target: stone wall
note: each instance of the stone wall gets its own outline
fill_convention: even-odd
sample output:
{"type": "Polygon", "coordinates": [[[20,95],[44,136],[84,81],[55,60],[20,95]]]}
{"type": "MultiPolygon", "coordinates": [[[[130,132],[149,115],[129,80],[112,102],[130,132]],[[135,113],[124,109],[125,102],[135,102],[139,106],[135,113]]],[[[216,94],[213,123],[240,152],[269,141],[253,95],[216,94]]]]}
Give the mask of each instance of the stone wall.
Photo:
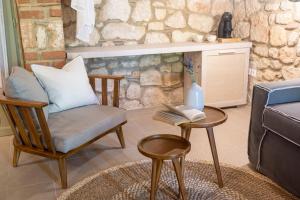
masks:
{"type": "MultiPolygon", "coordinates": [[[[120,107],[127,109],[134,109],[146,107],[150,107],[164,103],[173,103],[175,104],[183,102],[183,79],[182,77],[183,73],[182,54],[165,54],[161,55],[134,56],[117,58],[106,58],[100,59],[98,58],[85,60],[90,74],[104,74],[123,75],[127,78],[123,80],[122,79],[120,91],[121,95],[120,107]]],[[[97,90],[101,92],[101,83],[100,81],[96,83],[97,90]]],[[[113,83],[110,81],[108,85],[110,94],[113,88],[113,83]]],[[[111,101],[111,93],[109,101],[111,101]]]]}
{"type": "Polygon", "coordinates": [[[22,43],[23,49],[24,51],[25,67],[30,70],[30,64],[34,63],[37,64],[48,65],[58,67],[62,67],[65,63],[65,50],[64,39],[63,26],[61,4],[61,0],[17,0],[17,4],[19,19],[22,43]]]}
{"type": "MultiPolygon", "coordinates": [[[[300,30],[300,6],[287,0],[143,0],[95,0],[97,16],[96,25],[90,41],[86,44],[75,39],[76,21],[76,14],[70,7],[70,0],[63,0],[63,12],[61,10],[61,0],[17,0],[18,6],[22,39],[27,67],[32,63],[37,63],[58,66],[64,65],[65,47],[92,46],[133,45],[133,44],[192,41],[208,34],[216,34],[217,26],[221,14],[225,11],[233,12],[234,30],[234,35],[253,42],[254,46],[251,55],[251,68],[256,69],[256,74],[250,79],[251,85],[259,81],[268,81],[285,80],[300,77],[300,44],[299,40],[300,30]]],[[[137,108],[154,105],[161,102],[176,101],[182,101],[182,55],[176,54],[143,56],[108,59],[90,59],[86,61],[90,73],[100,72],[114,74],[123,74],[127,77],[122,83],[122,107],[129,108],[137,108]],[[147,59],[148,65],[142,65],[147,59]],[[148,63],[152,60],[157,63],[148,63]]]]}
{"type": "Polygon", "coordinates": [[[299,3],[294,3],[287,0],[272,0],[266,1],[250,0],[252,1],[245,0],[243,1],[236,1],[234,6],[235,8],[235,27],[234,34],[239,37],[252,41],[254,46],[252,50],[250,66],[256,70],[256,75],[250,79],[252,85],[257,82],[266,81],[289,80],[289,79],[300,78],[300,42],[299,38],[300,34],[300,7],[299,3]]]}
{"type": "Polygon", "coordinates": [[[64,17],[65,40],[67,46],[103,46],[140,44],[177,42],[190,41],[198,36],[204,36],[210,33],[216,33],[218,23],[220,15],[226,11],[233,12],[233,0],[95,0],[96,10],[97,14],[96,21],[96,26],[89,43],[84,43],[75,39],[76,23],[76,13],[70,7],[70,1],[66,0],[63,7],[64,17]]]}
{"type": "MultiPolygon", "coordinates": [[[[90,46],[108,46],[163,43],[193,41],[210,34],[216,34],[218,22],[221,14],[226,11],[233,12],[233,1],[229,0],[101,0],[95,0],[97,16],[96,19],[96,26],[88,43],[81,42],[75,39],[76,23],[76,14],[70,7],[70,1],[66,0],[63,5],[65,41],[67,47],[90,46]]],[[[126,79],[122,82],[121,93],[121,107],[131,109],[154,106],[163,103],[183,103],[183,73],[182,54],[168,54],[166,55],[155,55],[115,58],[93,59],[85,60],[90,73],[97,73],[120,74],[125,75],[126,79]]]]}

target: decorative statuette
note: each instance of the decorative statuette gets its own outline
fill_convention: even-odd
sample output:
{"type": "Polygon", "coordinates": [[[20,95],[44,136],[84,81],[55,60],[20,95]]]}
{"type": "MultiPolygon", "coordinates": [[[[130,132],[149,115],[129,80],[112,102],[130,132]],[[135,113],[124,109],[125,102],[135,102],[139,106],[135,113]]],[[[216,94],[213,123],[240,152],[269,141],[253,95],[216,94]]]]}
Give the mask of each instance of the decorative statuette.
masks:
{"type": "Polygon", "coordinates": [[[229,38],[233,37],[231,35],[233,29],[232,26],[232,14],[228,12],[225,12],[222,16],[221,20],[219,24],[218,33],[218,38],[229,38]]]}

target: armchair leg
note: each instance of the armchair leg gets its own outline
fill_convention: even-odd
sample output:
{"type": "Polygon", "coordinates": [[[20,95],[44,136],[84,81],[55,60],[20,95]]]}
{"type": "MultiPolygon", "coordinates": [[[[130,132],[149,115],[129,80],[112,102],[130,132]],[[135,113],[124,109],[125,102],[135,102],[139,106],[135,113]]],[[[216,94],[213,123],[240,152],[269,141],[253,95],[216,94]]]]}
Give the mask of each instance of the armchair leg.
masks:
{"type": "Polygon", "coordinates": [[[60,175],[62,188],[65,189],[68,187],[67,182],[67,171],[65,158],[60,158],[58,161],[60,175]]]}
{"type": "Polygon", "coordinates": [[[125,148],[125,140],[124,139],[122,127],[121,126],[117,128],[116,131],[118,138],[122,148],[125,148]]]}
{"type": "Polygon", "coordinates": [[[14,150],[13,161],[13,167],[17,167],[19,159],[21,152],[18,148],[14,146],[14,150]]]}

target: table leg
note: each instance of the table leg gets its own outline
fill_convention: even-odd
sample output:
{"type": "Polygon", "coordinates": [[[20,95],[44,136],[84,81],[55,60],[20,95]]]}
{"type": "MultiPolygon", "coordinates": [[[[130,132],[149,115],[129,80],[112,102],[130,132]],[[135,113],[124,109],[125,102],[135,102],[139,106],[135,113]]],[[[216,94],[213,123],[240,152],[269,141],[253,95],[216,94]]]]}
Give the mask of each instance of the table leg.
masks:
{"type": "Polygon", "coordinates": [[[209,140],[210,145],[213,158],[214,164],[214,165],[216,171],[218,182],[219,187],[221,188],[223,187],[223,183],[222,178],[220,167],[218,157],[216,146],[214,135],[213,128],[207,128],[207,132],[209,140]]]}
{"type": "Polygon", "coordinates": [[[189,128],[191,127],[187,128],[186,132],[186,136],[185,139],[189,141],[190,139],[191,132],[191,128],[189,128]]]}
{"type": "Polygon", "coordinates": [[[160,178],[162,166],[163,164],[163,160],[158,160],[156,166],[157,173],[156,176],[156,181],[155,186],[156,184],[155,192],[156,194],[158,187],[160,178]]]}
{"type": "MultiPolygon", "coordinates": [[[[186,138],[186,129],[188,128],[184,127],[181,127],[181,137],[186,138]]],[[[180,159],[180,164],[182,167],[183,164],[183,160],[186,158],[184,157],[180,159]]]]}
{"type": "MultiPolygon", "coordinates": [[[[189,127],[181,127],[181,137],[182,137],[189,141],[191,132],[191,128],[189,127]]],[[[184,177],[184,165],[185,157],[184,155],[181,159],[180,157],[180,163],[182,170],[182,174],[184,177]]]]}
{"type": "Polygon", "coordinates": [[[185,160],[185,156],[184,156],[180,158],[180,165],[182,173],[182,178],[184,179],[185,170],[184,172],[185,169],[184,166],[185,160]]]}
{"type": "Polygon", "coordinates": [[[178,182],[180,193],[182,197],[183,200],[186,200],[186,190],[184,184],[183,176],[182,175],[182,171],[179,160],[177,159],[173,159],[172,162],[174,167],[178,182]]]}
{"type": "Polygon", "coordinates": [[[181,127],[181,137],[186,138],[186,127],[181,127]]]}
{"type": "Polygon", "coordinates": [[[189,127],[181,127],[181,137],[182,137],[189,141],[191,132],[191,128],[189,127]]]}
{"type": "Polygon", "coordinates": [[[155,200],[155,197],[158,186],[158,183],[160,178],[161,170],[163,162],[163,160],[153,159],[152,162],[152,170],[151,185],[150,200],[155,200]]]}

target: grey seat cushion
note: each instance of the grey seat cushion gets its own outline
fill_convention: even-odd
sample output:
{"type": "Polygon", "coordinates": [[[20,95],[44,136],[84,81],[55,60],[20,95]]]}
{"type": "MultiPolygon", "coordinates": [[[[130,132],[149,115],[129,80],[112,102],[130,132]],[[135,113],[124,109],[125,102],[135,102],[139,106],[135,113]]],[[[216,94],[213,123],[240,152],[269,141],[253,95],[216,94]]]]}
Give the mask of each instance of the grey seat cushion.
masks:
{"type": "Polygon", "coordinates": [[[300,145],[300,102],[293,102],[295,103],[290,103],[282,104],[271,106],[266,107],[264,112],[263,119],[263,126],[266,128],[288,140],[298,145],[300,145]]]}
{"type": "MultiPolygon", "coordinates": [[[[23,68],[19,67],[13,67],[10,76],[6,79],[5,84],[4,91],[6,96],[12,98],[29,101],[37,101],[42,102],[49,103],[48,95],[47,94],[44,90],[35,76],[31,73],[23,68]]],[[[36,126],[40,127],[39,126],[36,114],[32,112],[36,126]]],[[[46,119],[48,118],[48,106],[43,108],[46,119]]]]}
{"type": "Polygon", "coordinates": [[[108,106],[92,105],[80,107],[73,109],[67,110],[62,112],[49,114],[48,124],[49,126],[56,150],[65,153],[87,142],[109,130],[122,123],[126,121],[126,115],[125,110],[118,108],[108,106]]]}

